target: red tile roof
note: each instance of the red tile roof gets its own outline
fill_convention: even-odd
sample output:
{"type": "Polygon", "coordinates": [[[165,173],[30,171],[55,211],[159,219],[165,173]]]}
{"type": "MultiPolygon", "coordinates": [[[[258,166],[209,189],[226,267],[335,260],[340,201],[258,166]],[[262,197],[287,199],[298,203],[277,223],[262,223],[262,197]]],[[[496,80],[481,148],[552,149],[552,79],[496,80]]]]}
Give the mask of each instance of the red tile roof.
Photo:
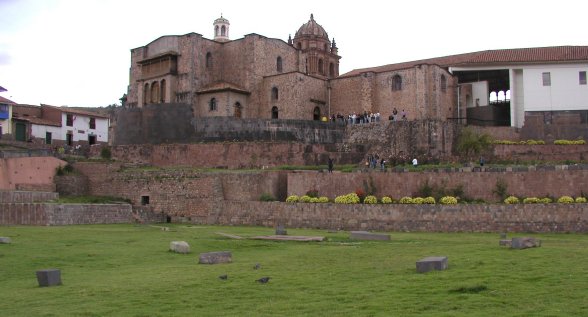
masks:
{"type": "Polygon", "coordinates": [[[58,107],[45,104],[41,104],[41,106],[49,107],[57,109],[65,113],[68,113],[80,115],[84,115],[90,117],[104,118],[108,120],[109,116],[100,114],[96,112],[80,110],[66,107],[58,107]]]}
{"type": "Polygon", "coordinates": [[[1,96],[0,97],[0,103],[5,104],[16,104],[16,103],[8,99],[1,96]]]}
{"type": "Polygon", "coordinates": [[[554,47],[523,48],[515,49],[491,50],[448,56],[387,65],[369,68],[356,69],[342,75],[339,77],[346,77],[355,76],[365,72],[383,72],[399,70],[413,67],[420,64],[429,64],[438,65],[442,67],[457,66],[475,66],[499,64],[547,63],[572,62],[584,62],[588,61],[588,46],[558,46],[554,47]]]}
{"type": "Polygon", "coordinates": [[[19,120],[29,122],[33,124],[42,125],[61,127],[61,122],[56,122],[51,120],[35,117],[25,116],[27,117],[22,117],[18,115],[12,117],[12,119],[17,120],[19,120]]]}

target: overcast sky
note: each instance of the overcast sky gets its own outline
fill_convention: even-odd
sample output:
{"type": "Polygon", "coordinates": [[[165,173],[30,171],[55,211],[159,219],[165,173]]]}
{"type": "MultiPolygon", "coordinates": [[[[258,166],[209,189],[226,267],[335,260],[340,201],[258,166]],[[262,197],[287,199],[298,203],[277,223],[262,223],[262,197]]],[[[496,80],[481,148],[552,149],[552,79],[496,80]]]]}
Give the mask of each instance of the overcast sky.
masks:
{"type": "Polygon", "coordinates": [[[169,0],[0,0],[0,85],[8,90],[0,95],[18,103],[38,105],[42,103],[59,106],[105,106],[119,102],[129,83],[130,49],[145,45],[163,35],[180,35],[192,32],[201,34],[207,38],[213,38],[212,22],[222,14],[230,21],[230,39],[237,39],[246,34],[255,33],[285,41],[314,14],[315,21],[325,28],[331,40],[335,38],[341,57],[340,74],[356,69],[483,50],[568,45],[588,45],[587,22],[588,2],[581,0],[538,1],[504,0],[481,1],[465,0],[356,1],[352,2],[307,0],[287,1],[227,0],[221,1],[169,0]]]}

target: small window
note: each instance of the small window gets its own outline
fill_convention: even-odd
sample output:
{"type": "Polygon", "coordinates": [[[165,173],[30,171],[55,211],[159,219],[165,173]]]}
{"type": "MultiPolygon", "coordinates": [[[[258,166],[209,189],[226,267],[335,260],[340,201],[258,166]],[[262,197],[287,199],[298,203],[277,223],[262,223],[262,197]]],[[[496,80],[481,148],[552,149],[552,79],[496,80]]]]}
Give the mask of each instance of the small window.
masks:
{"type": "Polygon", "coordinates": [[[145,195],[143,196],[141,196],[141,205],[149,205],[150,197],[145,195]]]}
{"type": "Polygon", "coordinates": [[[273,108],[272,106],[271,113],[272,119],[278,119],[278,109],[275,105],[273,108]]]}
{"type": "Polygon", "coordinates": [[[166,83],[165,79],[162,79],[160,85],[160,101],[161,103],[165,103],[166,95],[166,83]]]}
{"type": "Polygon", "coordinates": [[[209,51],[206,55],[206,67],[207,69],[211,69],[213,64],[212,57],[212,55],[209,51]]]}
{"type": "Polygon", "coordinates": [[[441,88],[440,86],[442,92],[446,92],[447,86],[447,81],[445,76],[443,75],[441,75],[440,84],[441,88]]]}
{"type": "Polygon", "coordinates": [[[96,122],[95,118],[90,118],[89,125],[89,129],[96,129],[96,122]]]}
{"type": "Polygon", "coordinates": [[[217,109],[217,102],[215,98],[211,98],[209,102],[209,111],[216,111],[217,109]]]}
{"type": "Polygon", "coordinates": [[[69,127],[73,126],[73,115],[71,114],[66,114],[66,126],[71,126],[69,127]]]}
{"type": "Polygon", "coordinates": [[[271,92],[271,96],[272,100],[278,100],[279,98],[279,92],[277,87],[273,87],[271,92]]]}
{"type": "Polygon", "coordinates": [[[276,67],[277,71],[281,73],[282,71],[282,58],[279,56],[278,55],[276,63],[276,67]]]}
{"type": "Polygon", "coordinates": [[[398,91],[402,90],[402,79],[400,75],[396,75],[393,77],[392,86],[392,90],[394,91],[398,91]]]}
{"type": "Polygon", "coordinates": [[[52,133],[50,132],[46,132],[45,143],[46,144],[52,144],[52,133]]]}
{"type": "Polygon", "coordinates": [[[324,74],[323,63],[323,59],[319,59],[318,64],[318,70],[320,74],[324,74]]]}
{"type": "Polygon", "coordinates": [[[543,72],[542,75],[543,86],[551,86],[551,79],[550,72],[543,72]]]}
{"type": "Polygon", "coordinates": [[[587,72],[585,71],[580,71],[579,74],[579,84],[582,85],[587,85],[587,72]]]}

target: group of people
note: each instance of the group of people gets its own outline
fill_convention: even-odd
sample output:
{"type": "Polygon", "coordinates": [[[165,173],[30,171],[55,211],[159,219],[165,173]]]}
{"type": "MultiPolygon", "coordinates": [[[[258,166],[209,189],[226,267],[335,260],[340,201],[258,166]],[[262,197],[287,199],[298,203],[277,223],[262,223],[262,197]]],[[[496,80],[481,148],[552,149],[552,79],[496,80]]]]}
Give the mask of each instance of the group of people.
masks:
{"type": "Polygon", "coordinates": [[[381,170],[384,171],[386,162],[383,157],[381,159],[378,154],[368,154],[368,155],[365,166],[374,169],[379,165],[381,170]]]}
{"type": "Polygon", "coordinates": [[[364,113],[352,113],[345,116],[339,113],[331,115],[331,121],[336,122],[336,121],[340,122],[344,122],[347,124],[360,124],[367,123],[380,122],[380,113],[375,113],[364,111],[364,113]]]}
{"type": "Polygon", "coordinates": [[[403,109],[399,114],[397,109],[395,108],[394,108],[392,113],[393,114],[389,116],[389,120],[392,121],[397,121],[401,120],[404,121],[408,120],[407,116],[407,112],[403,109]]]}

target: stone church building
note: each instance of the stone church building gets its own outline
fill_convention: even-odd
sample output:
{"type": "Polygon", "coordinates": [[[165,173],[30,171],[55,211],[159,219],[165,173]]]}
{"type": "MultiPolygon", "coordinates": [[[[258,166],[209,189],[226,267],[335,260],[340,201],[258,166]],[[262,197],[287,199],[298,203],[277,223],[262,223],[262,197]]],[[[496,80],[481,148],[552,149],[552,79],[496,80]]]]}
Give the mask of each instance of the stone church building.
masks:
{"type": "Polygon", "coordinates": [[[523,127],[527,118],[534,122],[550,123],[556,121],[553,116],[558,113],[565,117],[564,123],[588,124],[588,90],[586,84],[586,73],[588,69],[588,46],[569,46],[483,51],[355,70],[339,75],[340,56],[334,38],[330,39],[324,28],[311,15],[309,21],[301,25],[296,34],[285,41],[251,33],[233,41],[229,38],[230,22],[222,16],[214,21],[214,39],[208,39],[197,33],[163,36],[146,45],[131,50],[130,82],[127,97],[127,106],[138,108],[155,104],[191,104],[193,117],[232,117],[248,119],[288,119],[317,120],[337,114],[346,115],[353,113],[374,112],[387,119],[395,108],[400,112],[405,109],[409,120],[456,120],[483,125],[523,127]]]}

